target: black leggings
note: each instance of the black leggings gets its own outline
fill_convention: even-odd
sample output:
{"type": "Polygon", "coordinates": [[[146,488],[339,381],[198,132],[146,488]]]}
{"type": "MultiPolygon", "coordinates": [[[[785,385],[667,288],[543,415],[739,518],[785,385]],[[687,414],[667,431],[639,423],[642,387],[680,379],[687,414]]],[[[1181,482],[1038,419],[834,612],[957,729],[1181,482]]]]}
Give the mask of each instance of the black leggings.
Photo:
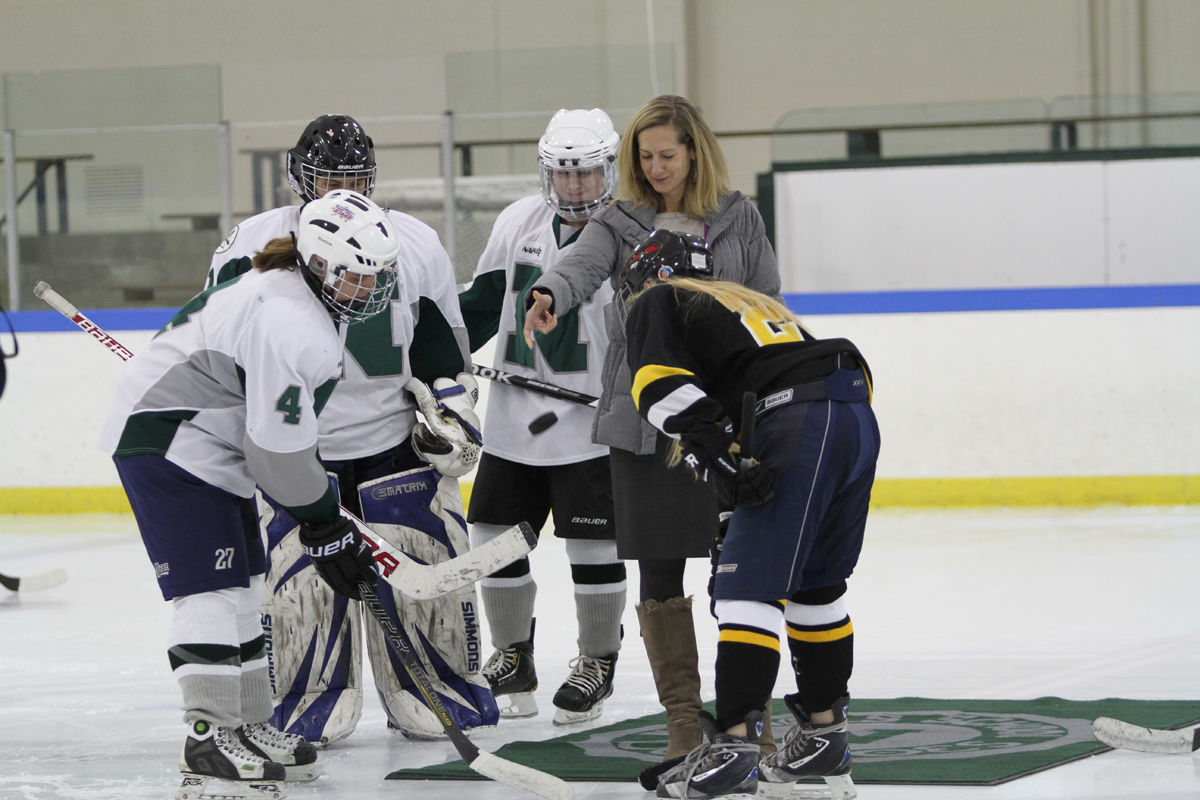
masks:
{"type": "Polygon", "coordinates": [[[655,559],[638,561],[640,577],[640,601],[654,600],[662,603],[674,597],[682,597],[684,593],[683,577],[687,559],[655,559]]]}

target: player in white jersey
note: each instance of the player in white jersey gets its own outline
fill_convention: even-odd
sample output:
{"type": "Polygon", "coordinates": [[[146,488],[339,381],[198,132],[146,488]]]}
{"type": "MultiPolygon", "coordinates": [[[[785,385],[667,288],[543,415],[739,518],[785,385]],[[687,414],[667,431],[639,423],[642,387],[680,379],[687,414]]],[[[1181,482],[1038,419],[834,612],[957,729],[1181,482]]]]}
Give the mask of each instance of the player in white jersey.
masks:
{"type": "Polygon", "coordinates": [[[354,525],[340,515],[336,495],[317,456],[318,416],[343,372],[344,339],[350,322],[364,322],[386,309],[395,284],[398,237],[381,210],[363,195],[339,190],[304,208],[297,236],[267,242],[245,275],[205,291],[188,303],[126,367],[98,443],[113,456],[164,597],[174,603],[167,654],[183,693],[184,718],[190,729],[180,758],[184,779],[176,798],[283,797],[274,781],[316,778],[316,750],[301,737],[282,733],[268,722],[272,712],[265,639],[259,618],[267,563],[254,511],[255,486],[261,487],[301,524],[301,543],[319,549],[315,567],[326,580],[352,584],[357,577],[376,578],[370,552],[354,525]]]}
{"type": "MultiPolygon", "coordinates": [[[[441,401],[478,429],[472,409],[476,384],[470,375],[466,333],[459,310],[453,268],[434,230],[409,215],[385,210],[400,239],[399,280],[387,312],[347,332],[344,377],[330,397],[319,423],[320,454],[346,505],[395,546],[427,563],[441,562],[470,548],[457,479],[474,465],[461,446],[443,447],[417,419],[412,389],[430,385],[441,401]]],[[[259,515],[271,560],[263,617],[269,639],[276,726],[324,744],[350,735],[361,714],[361,626],[366,626],[368,653],[390,728],[418,738],[443,738],[443,728],[387,645],[375,620],[316,580],[297,541],[297,521],[266,491],[259,515]]],[[[381,582],[379,596],[402,619],[402,632],[422,661],[449,712],[463,730],[493,725],[499,720],[495,700],[480,671],[482,664],[475,591],[472,586],[432,601],[413,601],[381,582]]],[[[374,184],[375,164],[371,139],[351,117],[330,114],[312,121],[288,155],[289,181],[301,199],[309,203],[332,188],[348,185],[369,193],[374,184]]],[[[214,254],[206,285],[213,286],[248,270],[250,255],[266,241],[294,234],[304,206],[285,206],[250,217],[234,229],[214,254]]]]}
{"type": "MultiPolygon", "coordinates": [[[[539,530],[553,509],[555,534],[565,539],[574,582],[580,656],[571,663],[572,671],[554,697],[556,725],[596,719],[613,688],[613,673],[621,643],[620,621],[626,598],[626,568],[616,555],[608,448],[591,442],[593,409],[497,382],[490,391],[487,414],[488,434],[472,494],[469,517],[472,541],[477,547],[523,519],[539,530]],[[529,423],[551,411],[558,420],[544,434],[532,434],[529,423]]],[[[494,366],[508,372],[593,395],[600,395],[600,374],[608,342],[609,312],[614,294],[608,283],[568,314],[565,327],[537,338],[535,351],[522,338],[525,292],[571,249],[590,216],[605,205],[613,192],[618,135],[603,110],[559,110],[538,144],[542,194],[517,200],[500,214],[468,290],[459,296],[474,351],[496,335],[494,366]]],[[[533,616],[536,586],[526,558],[480,581],[495,652],[484,670],[496,695],[511,698],[503,716],[522,717],[538,713],[532,693],[538,686],[533,657],[533,616]]]]}

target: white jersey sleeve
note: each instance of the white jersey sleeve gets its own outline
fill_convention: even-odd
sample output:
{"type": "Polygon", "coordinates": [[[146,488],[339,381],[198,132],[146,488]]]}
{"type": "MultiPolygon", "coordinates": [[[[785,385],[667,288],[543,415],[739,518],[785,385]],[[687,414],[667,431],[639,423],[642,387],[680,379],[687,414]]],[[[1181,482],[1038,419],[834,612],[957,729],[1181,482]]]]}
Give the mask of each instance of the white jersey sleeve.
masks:
{"type": "Polygon", "coordinates": [[[289,236],[298,229],[300,206],[285,206],[256,215],[235,226],[214,252],[204,285],[205,290],[251,270],[253,256],[273,239],[289,236]]]}
{"type": "Polygon", "coordinates": [[[253,495],[256,483],[286,506],[308,505],[322,498],[328,485],[316,456],[318,410],[341,373],[342,340],[329,315],[299,275],[289,271],[251,272],[236,280],[220,284],[191,300],[125,368],[99,444],[115,456],[161,455],[205,481],[245,498],[253,495]]]}

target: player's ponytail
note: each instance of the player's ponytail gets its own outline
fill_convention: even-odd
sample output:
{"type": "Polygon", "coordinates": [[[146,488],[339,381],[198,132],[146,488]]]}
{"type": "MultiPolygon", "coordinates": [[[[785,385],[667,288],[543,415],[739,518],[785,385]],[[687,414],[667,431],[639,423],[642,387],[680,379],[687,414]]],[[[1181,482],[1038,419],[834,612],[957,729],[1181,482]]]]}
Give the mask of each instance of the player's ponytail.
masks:
{"type": "Polygon", "coordinates": [[[255,269],[263,272],[276,269],[293,269],[299,265],[299,254],[297,250],[294,235],[270,240],[253,258],[253,265],[255,269]]]}

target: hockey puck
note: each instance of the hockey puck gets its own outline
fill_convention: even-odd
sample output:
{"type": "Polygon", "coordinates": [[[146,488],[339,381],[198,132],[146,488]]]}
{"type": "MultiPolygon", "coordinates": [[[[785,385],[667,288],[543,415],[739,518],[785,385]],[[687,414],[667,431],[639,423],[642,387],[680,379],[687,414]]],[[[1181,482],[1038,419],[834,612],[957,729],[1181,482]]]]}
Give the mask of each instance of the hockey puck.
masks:
{"type": "Polygon", "coordinates": [[[557,416],[553,411],[549,411],[533,420],[528,426],[530,433],[536,435],[543,433],[557,422],[557,416]]]}

